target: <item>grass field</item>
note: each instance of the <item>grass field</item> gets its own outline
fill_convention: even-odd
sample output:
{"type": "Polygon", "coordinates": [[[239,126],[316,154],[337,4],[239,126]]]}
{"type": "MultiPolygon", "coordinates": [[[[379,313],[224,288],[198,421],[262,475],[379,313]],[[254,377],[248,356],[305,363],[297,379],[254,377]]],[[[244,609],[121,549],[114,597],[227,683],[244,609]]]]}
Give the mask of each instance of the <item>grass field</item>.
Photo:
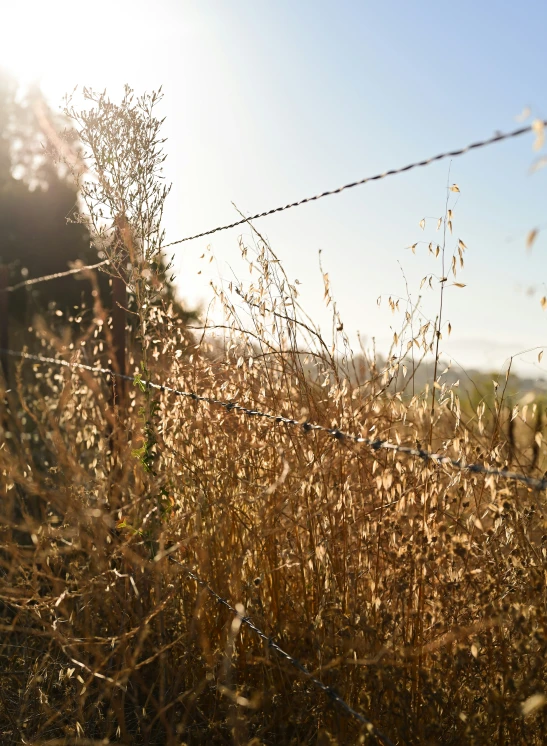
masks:
{"type": "MultiPolygon", "coordinates": [[[[112,272],[129,269],[129,370],[138,375],[114,408],[109,378],[84,370],[22,360],[14,364],[11,391],[1,391],[0,735],[5,744],[253,744],[541,744],[547,731],[546,495],[521,483],[468,472],[314,431],[148,387],[146,380],[296,420],[433,451],[457,459],[541,477],[545,467],[542,409],[533,397],[525,410],[508,395],[503,378],[495,388],[460,402],[459,390],[443,371],[437,345],[441,320],[409,337],[416,354],[389,355],[383,363],[363,351],[354,354],[340,322],[334,317],[332,338],[324,339],[298,304],[297,290],[261,234],[240,247],[251,271],[249,282],[215,292],[224,311],[223,323],[185,323],[165,294],[166,267],[160,264],[163,187],[155,180],[162,157],[149,98],[110,109],[100,97],[91,116],[76,118],[85,154],[100,177],[85,192],[98,247],[112,258],[112,272]],[[375,726],[369,729],[339,706],[243,622],[244,615],[375,726]],[[98,203],[112,215],[129,216],[113,236],[100,221],[98,203]],[[433,361],[428,382],[416,384],[421,359],[433,361]],[[239,611],[236,615],[216,600],[195,575],[239,611]],[[105,165],[104,153],[118,154],[105,165]]],[[[114,360],[108,313],[96,293],[95,307],[84,312],[78,331],[43,318],[32,326],[41,354],[102,366],[114,360]]],[[[332,302],[325,274],[325,301],[332,302]]]]}

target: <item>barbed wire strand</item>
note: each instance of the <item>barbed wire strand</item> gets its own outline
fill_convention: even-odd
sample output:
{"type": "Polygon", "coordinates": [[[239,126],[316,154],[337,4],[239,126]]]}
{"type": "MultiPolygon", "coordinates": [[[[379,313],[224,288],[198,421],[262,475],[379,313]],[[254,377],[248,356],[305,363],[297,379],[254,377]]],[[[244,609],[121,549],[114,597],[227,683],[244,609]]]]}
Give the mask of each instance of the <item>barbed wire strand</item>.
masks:
{"type": "Polygon", "coordinates": [[[225,599],[216,592],[210,585],[182,563],[171,557],[172,562],[181,567],[188,576],[204,589],[220,604],[236,615],[237,618],[267,644],[269,648],[273,650],[308,678],[312,683],[323,691],[332,701],[338,705],[349,715],[356,719],[367,728],[368,732],[387,746],[394,746],[393,742],[375,727],[371,721],[354,709],[333,689],[318,679],[298,660],[284,650],[270,637],[254,624],[248,616],[244,616],[225,599]]]}
{"type": "Polygon", "coordinates": [[[26,280],[12,286],[8,286],[5,290],[7,292],[12,292],[26,286],[37,284],[44,282],[87,271],[96,269],[110,263],[110,259],[105,260],[93,265],[86,265],[69,270],[26,280]]]}
{"type": "MultiPolygon", "coordinates": [[[[143,380],[141,384],[160,391],[191,399],[195,401],[222,407],[228,412],[238,412],[247,416],[261,418],[276,423],[299,427],[305,433],[313,431],[323,432],[340,442],[352,442],[366,445],[374,451],[387,450],[434,463],[440,466],[448,466],[460,471],[496,477],[512,481],[518,481],[535,490],[542,491],[547,489],[547,479],[537,479],[521,473],[485,466],[477,463],[467,464],[463,461],[419,448],[393,443],[389,441],[352,434],[335,428],[248,408],[233,402],[229,402],[160,384],[143,380]]],[[[115,377],[134,382],[134,377],[118,373],[108,368],[96,367],[81,363],[70,362],[54,358],[0,348],[0,353],[41,363],[57,365],[115,377]]]]}
{"type": "Polygon", "coordinates": [[[444,159],[463,155],[471,151],[536,130],[536,128],[547,126],[547,120],[536,123],[505,133],[497,133],[490,138],[473,143],[457,150],[445,152],[421,161],[414,162],[403,167],[387,171],[346,184],[336,189],[328,190],[314,196],[306,198],[250,216],[229,224],[221,226],[165,244],[162,248],[166,248],[210,235],[217,232],[227,230],[245,224],[249,221],[255,220],[333,195],[338,194],[346,190],[388,177],[406,172],[416,168],[423,167],[444,159]]]}

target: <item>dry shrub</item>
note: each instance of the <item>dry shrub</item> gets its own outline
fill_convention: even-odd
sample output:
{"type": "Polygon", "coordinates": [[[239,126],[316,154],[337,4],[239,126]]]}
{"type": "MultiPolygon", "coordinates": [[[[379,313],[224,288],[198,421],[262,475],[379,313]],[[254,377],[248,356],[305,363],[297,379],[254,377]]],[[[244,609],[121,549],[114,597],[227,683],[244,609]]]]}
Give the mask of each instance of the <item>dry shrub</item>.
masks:
{"type": "MultiPolygon", "coordinates": [[[[430,392],[394,391],[390,385],[407,359],[391,355],[385,365],[352,350],[335,310],[332,340],[326,341],[298,305],[297,291],[265,240],[255,232],[251,246],[241,242],[242,255],[252,264],[252,283],[216,291],[224,309],[224,323],[189,330],[150,280],[151,257],[142,256],[131,265],[142,282],[130,301],[141,320],[132,332],[130,369],[141,371],[122,411],[111,406],[109,382],[82,369],[21,363],[13,390],[2,396],[0,605],[2,678],[0,724],[4,743],[242,744],[373,743],[374,736],[339,710],[186,573],[188,567],[231,603],[240,604],[255,623],[364,715],[395,744],[543,744],[546,727],[546,565],[544,496],[515,481],[499,481],[312,431],[148,388],[145,379],[266,412],[403,443],[428,445],[453,458],[506,466],[519,448],[496,412],[463,417],[456,394],[438,378],[433,420],[430,392]]],[[[70,345],[37,324],[43,351],[100,365],[113,358],[108,325],[97,297],[96,320],[70,345]]],[[[141,246],[142,231],[131,239],[141,246]]]]}

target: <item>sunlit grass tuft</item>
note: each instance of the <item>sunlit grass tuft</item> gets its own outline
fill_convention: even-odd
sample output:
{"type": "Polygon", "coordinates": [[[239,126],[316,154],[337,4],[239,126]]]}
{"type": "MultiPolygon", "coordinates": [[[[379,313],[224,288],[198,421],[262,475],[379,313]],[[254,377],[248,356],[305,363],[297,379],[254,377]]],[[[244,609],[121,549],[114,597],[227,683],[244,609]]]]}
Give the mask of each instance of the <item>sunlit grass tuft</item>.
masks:
{"type": "MultiPolygon", "coordinates": [[[[299,305],[298,290],[264,238],[253,229],[253,239],[239,244],[251,271],[249,282],[215,290],[224,312],[223,322],[189,329],[161,291],[159,223],[144,221],[146,200],[137,203],[124,231],[109,233],[99,221],[104,252],[132,250],[129,310],[137,315],[129,333],[130,372],[140,374],[122,409],[112,409],[109,382],[82,370],[20,364],[13,392],[2,396],[0,604],[2,679],[0,722],[5,743],[246,744],[373,743],[374,737],[342,712],[195,583],[171,557],[191,569],[361,713],[396,744],[543,744],[546,727],[546,574],[545,497],[517,483],[498,481],[256,418],[142,386],[145,378],[260,410],[403,443],[428,445],[453,458],[537,472],[543,462],[542,423],[536,412],[510,411],[519,426],[511,428],[502,392],[468,410],[438,370],[435,388],[411,387],[420,362],[397,345],[405,333],[424,357],[435,340],[436,324],[428,329],[411,313],[386,362],[350,348],[324,272],[325,300],[334,308],[333,337],[325,339],[299,305]],[[152,255],[138,254],[147,225],[153,229],[152,255]]],[[[94,320],[69,342],[54,335],[45,319],[34,327],[44,352],[104,365],[114,358],[107,314],[97,294],[94,320]]],[[[117,182],[94,158],[103,186],[117,182]]],[[[97,119],[96,137],[106,136],[97,119]]]]}

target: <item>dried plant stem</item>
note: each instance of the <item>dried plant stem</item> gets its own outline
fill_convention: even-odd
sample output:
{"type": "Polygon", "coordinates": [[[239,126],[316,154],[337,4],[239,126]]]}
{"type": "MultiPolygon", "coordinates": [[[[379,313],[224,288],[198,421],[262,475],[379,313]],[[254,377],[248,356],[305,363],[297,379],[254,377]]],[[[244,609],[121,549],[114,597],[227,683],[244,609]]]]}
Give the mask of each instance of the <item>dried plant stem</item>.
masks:
{"type": "Polygon", "coordinates": [[[445,211],[443,223],[443,242],[441,250],[441,282],[439,304],[439,310],[435,326],[435,351],[431,399],[429,442],[429,446],[432,447],[436,397],[436,387],[439,357],[439,348],[441,336],[443,313],[443,306],[445,286],[447,280],[446,273],[445,259],[446,245],[446,234],[448,219],[448,208],[450,193],[450,165],[447,180],[445,207],[445,211]]]}

